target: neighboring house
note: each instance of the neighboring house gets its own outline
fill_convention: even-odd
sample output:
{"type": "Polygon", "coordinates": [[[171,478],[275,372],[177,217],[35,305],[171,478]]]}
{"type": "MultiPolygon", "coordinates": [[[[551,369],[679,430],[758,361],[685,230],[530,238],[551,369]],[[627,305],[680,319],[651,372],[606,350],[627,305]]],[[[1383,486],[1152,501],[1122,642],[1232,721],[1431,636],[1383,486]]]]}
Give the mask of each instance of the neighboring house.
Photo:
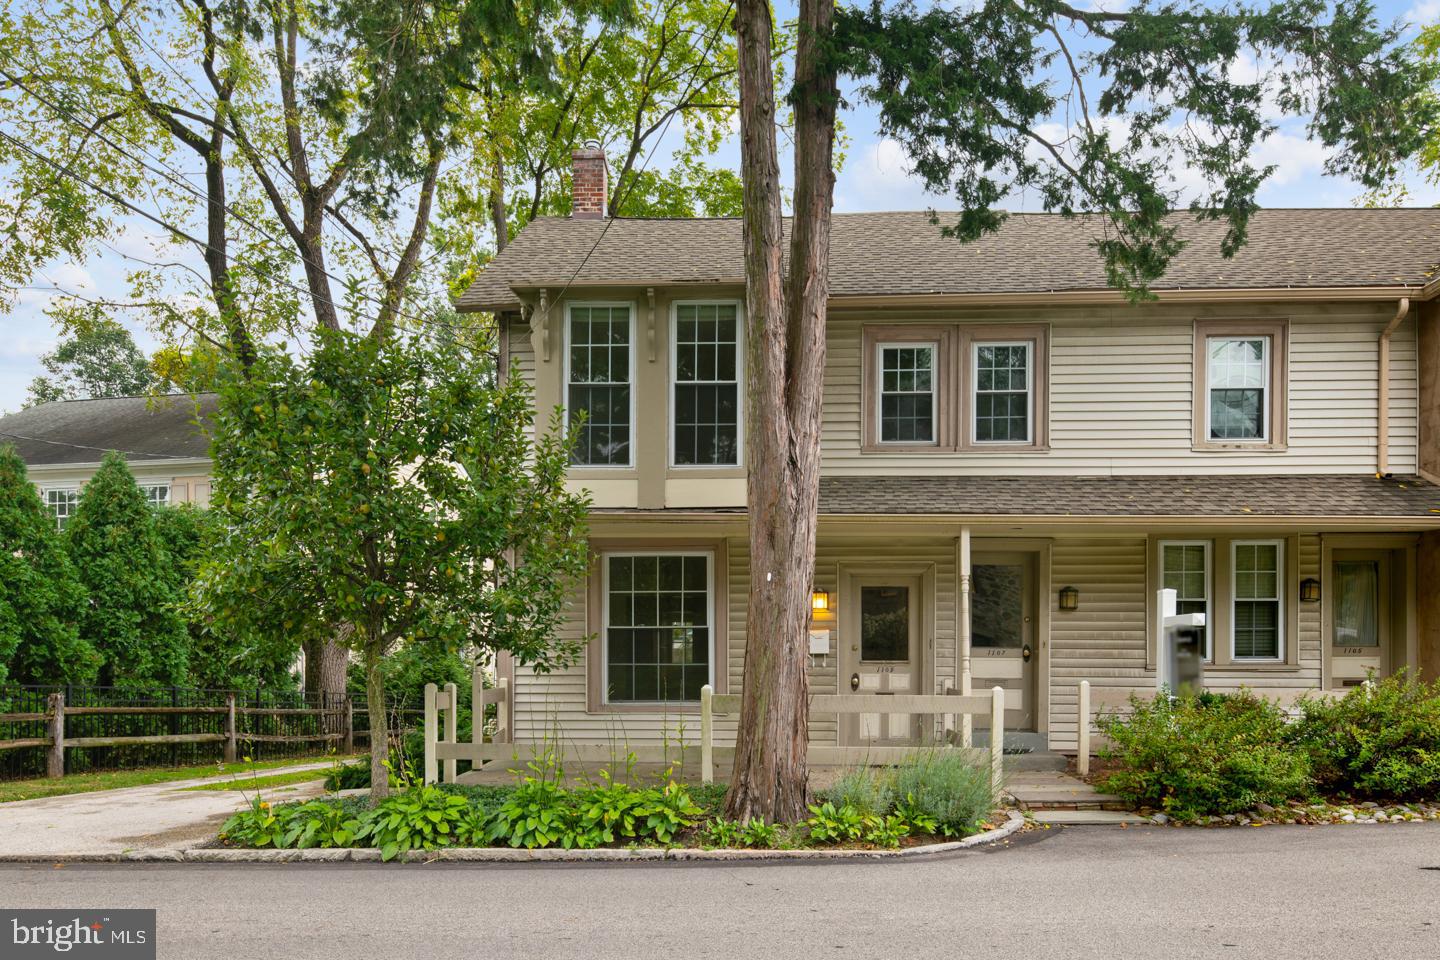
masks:
{"type": "MultiPolygon", "coordinates": [[[[1337,690],[1405,667],[1440,672],[1440,346],[1434,274],[1440,255],[1440,209],[1263,210],[1252,218],[1249,244],[1229,261],[1217,253],[1222,225],[1184,225],[1190,246],[1155,287],[1158,300],[1134,306],[1108,287],[1090,239],[1100,224],[1045,215],[1013,215],[996,235],[968,245],[943,238],[924,213],[837,214],[833,228],[814,629],[809,679],[812,692],[943,692],[950,684],[1007,687],[1007,724],[1058,750],[1076,748],[1078,681],[1089,679],[1101,702],[1155,686],[1158,588],[1177,589],[1180,611],[1208,614],[1207,686],[1224,691],[1244,686],[1289,699],[1305,691],[1337,690]]],[[[495,312],[501,324],[502,365],[533,383],[538,408],[586,412],[571,482],[593,494],[591,575],[575,588],[567,638],[593,637],[583,664],[545,677],[512,665],[516,739],[648,743],[675,738],[706,682],[735,693],[742,679],[747,589],[745,360],[741,220],[609,219],[587,196],[603,196],[604,159],[577,154],[575,215],[532,221],[462,296],[460,310],[495,312]]],[[[812,716],[812,743],[910,744],[928,733],[916,717],[876,714],[844,722],[812,716]]]]}
{"type": "Polygon", "coordinates": [[[74,511],[80,492],[108,451],[121,451],[151,503],[161,506],[185,502],[208,506],[211,484],[208,420],[217,405],[213,394],[133,397],[48,402],[0,418],[0,444],[11,443],[26,463],[28,472],[61,528],[74,511]]]}

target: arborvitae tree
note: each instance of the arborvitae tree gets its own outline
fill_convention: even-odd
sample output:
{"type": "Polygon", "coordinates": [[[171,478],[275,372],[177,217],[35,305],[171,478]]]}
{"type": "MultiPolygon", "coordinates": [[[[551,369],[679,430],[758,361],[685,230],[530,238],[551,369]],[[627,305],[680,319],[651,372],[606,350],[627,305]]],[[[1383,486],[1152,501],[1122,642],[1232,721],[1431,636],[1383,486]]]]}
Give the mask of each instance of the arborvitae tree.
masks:
{"type": "Polygon", "coordinates": [[[25,464],[11,445],[0,445],[0,682],[35,683],[92,682],[100,660],[91,646],[82,639],[75,623],[84,606],[85,592],[63,546],[55,522],[28,478],[25,464]]]}
{"type": "Polygon", "coordinates": [[[70,555],[90,596],[80,618],[81,635],[101,654],[100,680],[105,685],[134,686],[182,684],[186,681],[188,633],[178,609],[173,577],[167,566],[169,559],[157,533],[154,512],[140,490],[122,454],[110,452],[82,492],[77,509],[65,532],[70,555]]]}

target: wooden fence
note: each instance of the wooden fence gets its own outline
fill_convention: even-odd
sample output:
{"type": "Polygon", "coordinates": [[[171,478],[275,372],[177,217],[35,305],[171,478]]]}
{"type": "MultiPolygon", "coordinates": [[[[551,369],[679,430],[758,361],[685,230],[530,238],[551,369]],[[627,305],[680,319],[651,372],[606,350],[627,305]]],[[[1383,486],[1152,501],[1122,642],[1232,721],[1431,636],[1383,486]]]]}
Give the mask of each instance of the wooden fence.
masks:
{"type": "MultiPolygon", "coordinates": [[[[810,698],[810,715],[917,714],[954,718],[954,729],[960,729],[962,717],[990,714],[990,747],[982,749],[944,743],[928,745],[936,749],[962,751],[979,760],[988,757],[994,789],[1000,790],[1003,778],[1004,689],[997,686],[987,693],[971,695],[949,693],[938,695],[815,695],[810,698]]],[[[455,717],[459,705],[454,683],[442,689],[430,684],[425,689],[425,782],[455,781],[457,760],[467,760],[476,768],[492,762],[506,762],[523,758],[525,752],[540,756],[555,747],[543,742],[500,742],[509,739],[509,715],[504,713],[495,738],[488,743],[480,736],[468,743],[456,740],[455,717]]],[[[716,763],[733,761],[733,747],[719,746],[714,742],[714,715],[738,714],[741,702],[740,695],[716,695],[708,684],[703,686],[700,701],[700,741],[698,745],[644,746],[566,742],[562,747],[565,758],[585,763],[678,763],[683,766],[698,764],[702,782],[712,782],[716,763]]],[[[880,765],[898,762],[927,746],[891,746],[873,745],[839,746],[811,744],[806,755],[813,765],[880,765]]],[[[495,690],[481,690],[477,673],[472,702],[507,704],[509,695],[503,681],[495,690]]]]}
{"type": "MultiPolygon", "coordinates": [[[[190,745],[217,744],[224,762],[235,762],[244,752],[257,752],[255,744],[281,747],[285,753],[311,746],[354,753],[357,741],[368,740],[367,705],[348,695],[332,697],[316,695],[314,704],[300,694],[289,700],[306,706],[271,706],[259,698],[249,703],[243,693],[186,691],[190,694],[207,694],[213,703],[153,703],[154,697],[136,695],[138,702],[97,704],[78,694],[79,703],[69,703],[63,690],[44,694],[44,710],[36,710],[38,695],[28,699],[32,709],[0,713],[0,757],[18,751],[44,751],[44,775],[55,778],[66,774],[66,751],[112,748],[150,748],[169,745],[173,751],[190,745]],[[76,721],[107,717],[150,718],[156,722],[141,724],[140,729],[168,729],[167,733],[126,733],[94,735],[96,724],[76,721]],[[183,725],[191,727],[191,732],[179,732],[183,725]]],[[[395,709],[398,729],[404,729],[406,717],[420,715],[419,709],[395,709]]],[[[153,765],[153,757],[149,763],[118,763],[122,766],[153,765]]],[[[113,728],[135,727],[134,723],[108,725],[113,728]]],[[[179,765],[175,753],[171,753],[171,765],[179,765]]],[[[92,688],[76,688],[82,695],[92,688]]]]}

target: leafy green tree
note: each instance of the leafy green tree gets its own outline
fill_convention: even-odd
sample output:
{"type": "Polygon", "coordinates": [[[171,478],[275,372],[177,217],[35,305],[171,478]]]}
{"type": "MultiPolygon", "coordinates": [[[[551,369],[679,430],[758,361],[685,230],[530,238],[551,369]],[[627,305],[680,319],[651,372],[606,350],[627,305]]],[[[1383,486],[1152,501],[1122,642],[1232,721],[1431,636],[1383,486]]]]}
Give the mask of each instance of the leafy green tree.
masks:
{"type": "Polygon", "coordinates": [[[1230,257],[1243,245],[1258,190],[1273,168],[1256,166],[1251,153],[1275,128],[1274,115],[1304,116],[1310,136],[1331,151],[1325,170],[1372,187],[1385,183],[1435,128],[1440,106],[1431,89],[1437,70],[1399,43],[1400,27],[1379,25],[1370,0],[1243,0],[1216,5],[1202,0],[1139,0],[1120,11],[1056,0],[987,0],[977,3],[919,5],[910,0],[850,6],[827,0],[799,0],[793,82],[786,101],[794,116],[793,219],[784,230],[773,63],[776,39],[769,0],[736,0],[749,370],[747,405],[755,420],[747,434],[750,563],[775,575],[751,579],[742,701],[727,817],[798,821],[807,808],[807,632],[817,519],[835,149],[842,73],[858,80],[860,97],[877,107],[882,132],[896,140],[931,193],[954,196],[960,212],[939,229],[959,241],[976,239],[1002,226],[1004,198],[1028,190],[1048,210],[1087,218],[1096,255],[1112,286],[1139,300],[1184,246],[1179,231],[1186,220],[1225,223],[1220,252],[1230,257]],[[1173,172],[1182,163],[1198,173],[1204,187],[1186,196],[1173,172]]]}
{"type": "Polygon", "coordinates": [[[380,799],[388,791],[385,659],[400,644],[507,651],[541,671],[575,659],[580,646],[555,640],[568,582],[584,574],[586,498],[565,492],[569,440],[558,413],[538,432],[530,392],[519,379],[496,387],[476,376],[474,362],[460,350],[434,348],[417,338],[378,339],[323,332],[307,360],[262,350],[247,376],[235,370],[222,382],[216,419],[214,507],[224,526],[198,576],[195,606],[219,623],[278,637],[341,636],[361,660],[369,702],[372,796],[380,799]]]}
{"type": "MultiPolygon", "coordinates": [[[[187,617],[188,642],[187,685],[209,689],[248,689],[293,690],[297,686],[292,671],[296,653],[291,645],[269,643],[253,634],[226,628],[199,617],[187,617]]],[[[178,598],[188,596],[209,543],[221,534],[215,513],[186,503],[154,511],[156,534],[166,559],[163,567],[178,598]]]]}
{"type": "Polygon", "coordinates": [[[148,504],[122,454],[111,451],[82,491],[75,515],[66,526],[65,538],[70,558],[89,594],[80,616],[81,636],[103,657],[98,678],[103,685],[129,686],[176,685],[185,683],[188,660],[188,635],[179,608],[168,556],[157,533],[154,509],[148,504]]]}
{"type": "Polygon", "coordinates": [[[98,655],[80,634],[75,619],[85,604],[85,592],[66,553],[52,515],[46,509],[29,478],[23,461],[10,444],[0,445],[0,682],[39,684],[93,682],[99,662],[98,655]]]}
{"type": "Polygon", "coordinates": [[[152,370],[149,360],[137,346],[128,330],[110,318],[98,306],[63,304],[56,308],[66,334],[54,350],[41,356],[40,361],[48,374],[35,377],[28,389],[29,405],[60,400],[101,398],[144,395],[161,387],[163,382],[152,370]]]}

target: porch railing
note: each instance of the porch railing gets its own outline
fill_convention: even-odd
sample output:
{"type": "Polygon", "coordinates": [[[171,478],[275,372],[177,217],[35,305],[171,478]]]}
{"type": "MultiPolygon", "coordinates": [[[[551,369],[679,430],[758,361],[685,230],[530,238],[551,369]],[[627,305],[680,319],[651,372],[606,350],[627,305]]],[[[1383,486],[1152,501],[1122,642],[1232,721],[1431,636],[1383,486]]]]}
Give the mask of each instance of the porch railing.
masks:
{"type": "MultiPolygon", "coordinates": [[[[429,683],[425,689],[425,782],[455,781],[457,761],[466,760],[476,768],[492,762],[515,761],[562,750],[565,759],[586,763],[677,763],[683,767],[697,764],[702,782],[713,782],[715,764],[733,761],[734,748],[715,744],[715,716],[739,714],[741,707],[741,695],[717,695],[709,685],[702,687],[700,703],[700,742],[694,745],[636,746],[618,744],[525,742],[498,734],[491,742],[484,742],[479,726],[475,727],[477,738],[468,743],[456,740],[457,691],[453,683],[441,688],[429,683]]],[[[815,695],[810,698],[811,715],[910,714],[954,718],[953,729],[960,729],[962,717],[989,714],[991,735],[989,749],[943,743],[932,745],[934,749],[965,752],[978,761],[987,758],[996,792],[1002,787],[1005,691],[997,686],[987,693],[967,695],[948,693],[938,695],[872,694],[815,695]]],[[[867,745],[842,746],[811,744],[806,756],[815,765],[879,765],[899,762],[927,746],[867,745]]],[[[474,689],[475,703],[500,703],[500,727],[509,734],[508,688],[504,679],[496,689],[474,689]]]]}

